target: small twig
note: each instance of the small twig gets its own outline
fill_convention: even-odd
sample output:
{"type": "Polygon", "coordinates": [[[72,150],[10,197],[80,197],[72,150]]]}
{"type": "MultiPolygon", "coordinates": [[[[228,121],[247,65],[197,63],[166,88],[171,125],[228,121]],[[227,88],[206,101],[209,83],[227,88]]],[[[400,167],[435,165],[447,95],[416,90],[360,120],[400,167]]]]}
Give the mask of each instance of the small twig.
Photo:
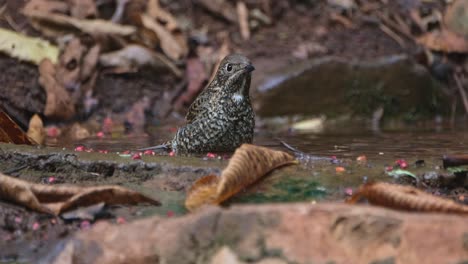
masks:
{"type": "Polygon", "coordinates": [[[355,28],[355,27],[352,21],[349,19],[339,14],[335,13],[331,13],[330,16],[330,17],[332,20],[342,24],[344,26],[349,29],[351,29],[355,28]]]}
{"type": "Polygon", "coordinates": [[[395,41],[403,48],[405,48],[405,43],[403,39],[396,33],[388,27],[381,23],[379,25],[379,29],[390,37],[395,41]]]}
{"type": "Polygon", "coordinates": [[[454,79],[461,96],[463,104],[465,108],[466,113],[468,114],[468,98],[466,92],[460,79],[456,73],[454,73],[453,76],[454,79]]]}
{"type": "Polygon", "coordinates": [[[402,29],[402,28],[380,12],[376,12],[376,13],[380,20],[384,22],[389,28],[391,28],[404,36],[410,40],[413,40],[414,42],[414,37],[408,32],[404,29],[402,29]]]}

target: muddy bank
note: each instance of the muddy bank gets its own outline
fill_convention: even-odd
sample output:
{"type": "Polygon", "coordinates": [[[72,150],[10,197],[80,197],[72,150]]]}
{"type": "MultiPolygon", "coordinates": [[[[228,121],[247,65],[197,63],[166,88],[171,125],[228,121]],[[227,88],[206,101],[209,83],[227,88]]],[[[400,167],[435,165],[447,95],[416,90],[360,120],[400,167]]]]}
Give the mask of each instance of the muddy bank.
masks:
{"type": "Polygon", "coordinates": [[[223,263],[235,263],[287,263],[381,263],[415,263],[420,261],[428,263],[460,263],[467,260],[466,244],[468,229],[463,216],[435,214],[416,214],[404,213],[368,206],[349,206],[341,204],[285,204],[281,205],[249,206],[237,206],[226,210],[211,208],[195,214],[175,219],[166,220],[155,218],[139,221],[123,226],[116,226],[104,223],[96,226],[90,231],[78,234],[72,238],[52,246],[48,254],[41,259],[41,263],[57,263],[70,262],[78,257],[85,263],[146,263],[150,262],[173,263],[223,263]]]}
{"type": "Polygon", "coordinates": [[[142,160],[132,160],[130,155],[120,155],[116,153],[110,153],[106,154],[98,153],[77,152],[72,150],[46,147],[35,147],[7,144],[0,144],[0,158],[1,162],[0,169],[4,173],[35,182],[39,182],[44,178],[53,175],[57,178],[58,183],[73,183],[92,184],[96,182],[110,184],[121,184],[128,181],[137,184],[153,178],[163,178],[168,180],[172,177],[177,177],[178,186],[174,189],[185,189],[195,179],[200,176],[212,173],[218,173],[220,169],[227,162],[215,160],[205,161],[200,158],[179,157],[175,158],[166,155],[156,156],[144,156],[142,160]],[[191,178],[184,179],[184,174],[192,174],[191,178]]]}

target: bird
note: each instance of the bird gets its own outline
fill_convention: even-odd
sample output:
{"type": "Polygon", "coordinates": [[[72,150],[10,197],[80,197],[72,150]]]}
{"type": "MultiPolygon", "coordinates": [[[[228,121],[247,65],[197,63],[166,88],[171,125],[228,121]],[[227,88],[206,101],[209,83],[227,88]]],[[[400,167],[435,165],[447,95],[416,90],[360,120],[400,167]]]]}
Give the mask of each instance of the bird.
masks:
{"type": "Polygon", "coordinates": [[[147,150],[164,149],[171,150],[176,153],[232,152],[243,143],[252,143],[254,134],[255,120],[255,116],[249,95],[252,73],[255,69],[249,59],[242,55],[238,54],[232,54],[227,56],[221,61],[214,77],[211,82],[207,85],[197,97],[190,106],[186,115],[186,124],[178,129],[173,139],[160,145],[141,149],[139,150],[147,150]]]}

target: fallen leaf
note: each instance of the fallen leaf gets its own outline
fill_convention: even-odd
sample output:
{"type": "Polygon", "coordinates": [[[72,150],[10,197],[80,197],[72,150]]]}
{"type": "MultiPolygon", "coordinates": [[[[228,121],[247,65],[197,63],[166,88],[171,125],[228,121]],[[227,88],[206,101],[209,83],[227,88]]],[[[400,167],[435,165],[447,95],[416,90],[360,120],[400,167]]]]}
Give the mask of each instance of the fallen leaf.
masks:
{"type": "Polygon", "coordinates": [[[418,43],[428,48],[433,50],[451,53],[453,52],[460,53],[468,53],[468,40],[446,29],[442,29],[441,31],[432,31],[425,34],[421,36],[416,39],[418,43]]]}
{"type": "Polygon", "coordinates": [[[0,109],[0,142],[6,143],[21,144],[32,145],[33,143],[24,132],[4,111],[0,109]]]}
{"type": "Polygon", "coordinates": [[[71,12],[72,17],[74,17],[80,19],[88,18],[92,18],[97,16],[97,10],[96,5],[94,0],[67,0],[71,8],[70,12],[71,12]]]}
{"type": "Polygon", "coordinates": [[[59,49],[55,46],[44,40],[40,38],[35,38],[31,37],[12,31],[6,29],[0,28],[0,51],[7,54],[12,57],[20,60],[34,63],[38,65],[43,59],[48,59],[55,63],[57,62],[59,54],[59,49]]]}
{"type": "Polygon", "coordinates": [[[116,24],[106,20],[98,19],[79,19],[59,14],[54,14],[38,11],[23,10],[23,13],[32,20],[32,25],[45,34],[49,36],[62,36],[68,32],[75,32],[76,30],[93,35],[104,35],[127,36],[132,35],[136,33],[136,28],[132,26],[126,25],[116,24]]]}
{"type": "Polygon", "coordinates": [[[70,139],[74,141],[77,141],[85,139],[90,137],[92,133],[89,130],[89,129],[79,123],[74,123],[69,127],[68,127],[63,131],[64,137],[70,139]]]}
{"type": "Polygon", "coordinates": [[[162,21],[165,26],[169,31],[180,30],[180,28],[177,21],[175,17],[173,16],[168,12],[162,8],[161,7],[159,3],[159,0],[149,0],[148,3],[147,11],[148,15],[155,19],[159,21],[162,21]]]}
{"type": "Polygon", "coordinates": [[[116,3],[116,7],[114,13],[111,18],[110,20],[114,23],[120,23],[126,10],[125,9],[126,5],[132,0],[117,0],[116,3]]]}
{"type": "Polygon", "coordinates": [[[43,144],[45,140],[46,136],[46,131],[45,131],[43,123],[39,115],[35,114],[34,114],[30,120],[28,129],[27,134],[28,137],[38,144],[43,144]]]}
{"type": "Polygon", "coordinates": [[[250,39],[250,30],[248,18],[248,10],[246,4],[242,1],[238,1],[237,4],[237,12],[239,24],[241,35],[244,40],[246,40],[250,39]]]}
{"type": "Polygon", "coordinates": [[[145,65],[150,65],[157,69],[166,69],[170,71],[179,77],[182,76],[181,71],[171,62],[162,55],[142,46],[134,44],[131,44],[120,50],[107,53],[101,54],[99,58],[99,62],[102,66],[107,67],[116,67],[130,69],[137,67],[141,67],[145,65]]]}
{"type": "Polygon", "coordinates": [[[97,64],[99,60],[99,56],[101,51],[101,48],[99,44],[97,44],[92,47],[91,47],[83,58],[83,61],[81,67],[80,77],[81,81],[88,79],[93,75],[96,71],[97,64]]]}
{"type": "Polygon", "coordinates": [[[364,197],[372,204],[400,210],[426,212],[439,212],[464,214],[468,213],[468,206],[456,203],[452,200],[446,199],[432,195],[410,186],[409,186],[379,182],[377,183],[368,183],[360,187],[359,191],[350,198],[349,203],[356,203],[360,198],[364,197]]]}
{"type": "Polygon", "coordinates": [[[174,60],[178,60],[182,58],[187,52],[187,51],[169,31],[165,27],[161,25],[151,17],[145,14],[141,14],[141,20],[144,26],[148,29],[153,30],[160,40],[161,48],[168,57],[174,60]]]}
{"type": "Polygon", "coordinates": [[[81,82],[81,69],[83,57],[85,56],[87,49],[81,42],[79,38],[74,38],[68,41],[59,59],[59,63],[55,67],[56,75],[55,73],[55,78],[59,83],[67,92],[71,94],[72,98],[79,97],[75,94],[79,93],[81,82]]]}
{"type": "Polygon", "coordinates": [[[159,205],[161,204],[157,201],[134,191],[129,190],[119,186],[94,186],[90,187],[50,185],[36,184],[10,177],[0,173],[0,198],[39,212],[59,215],[64,212],[80,207],[94,205],[103,202],[110,205],[117,204],[126,204],[149,203],[153,205],[159,205]]]}
{"type": "Polygon", "coordinates": [[[192,211],[206,204],[219,204],[231,197],[244,188],[254,183],[273,170],[279,167],[297,163],[294,157],[285,152],[273,150],[263,147],[256,146],[248,144],[244,144],[237,149],[230,160],[228,165],[223,171],[220,177],[211,175],[199,179],[189,191],[186,198],[185,205],[188,210],[192,211]]]}
{"type": "Polygon", "coordinates": [[[39,68],[39,75],[40,73],[39,81],[40,85],[45,89],[47,96],[46,103],[44,111],[44,115],[48,117],[56,118],[61,119],[68,119],[74,116],[75,112],[75,107],[69,95],[62,85],[55,79],[56,73],[55,67],[50,60],[46,59],[40,63],[39,68]]]}
{"type": "Polygon", "coordinates": [[[187,90],[178,98],[174,104],[176,109],[180,109],[184,106],[182,105],[191,103],[204,87],[208,77],[207,73],[206,73],[204,65],[198,57],[195,57],[187,59],[186,64],[186,70],[185,74],[188,81],[187,90]]]}
{"type": "Polygon", "coordinates": [[[217,198],[218,200],[217,193],[217,189],[219,182],[220,177],[213,175],[207,175],[197,180],[190,188],[187,193],[187,197],[185,202],[185,206],[188,210],[192,211],[204,204],[216,204],[217,198]]]}
{"type": "Polygon", "coordinates": [[[51,13],[55,12],[64,14],[68,12],[69,12],[69,6],[66,2],[62,1],[46,0],[32,0],[27,2],[23,9],[25,12],[38,11],[46,13],[51,13]]]}

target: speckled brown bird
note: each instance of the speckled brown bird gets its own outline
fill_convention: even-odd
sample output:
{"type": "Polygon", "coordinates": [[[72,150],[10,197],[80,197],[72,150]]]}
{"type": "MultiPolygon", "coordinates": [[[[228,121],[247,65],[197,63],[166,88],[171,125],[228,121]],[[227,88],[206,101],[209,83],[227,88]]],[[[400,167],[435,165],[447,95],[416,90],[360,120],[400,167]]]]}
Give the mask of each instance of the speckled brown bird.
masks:
{"type": "Polygon", "coordinates": [[[187,123],[182,127],[178,129],[177,133],[171,141],[161,145],[143,149],[142,150],[166,148],[171,149],[177,153],[229,152],[233,151],[243,143],[251,143],[253,139],[254,129],[254,112],[252,108],[249,93],[251,81],[251,72],[255,69],[247,58],[238,54],[233,54],[224,58],[221,62],[214,78],[204,89],[191,105],[186,116],[187,123]]]}

